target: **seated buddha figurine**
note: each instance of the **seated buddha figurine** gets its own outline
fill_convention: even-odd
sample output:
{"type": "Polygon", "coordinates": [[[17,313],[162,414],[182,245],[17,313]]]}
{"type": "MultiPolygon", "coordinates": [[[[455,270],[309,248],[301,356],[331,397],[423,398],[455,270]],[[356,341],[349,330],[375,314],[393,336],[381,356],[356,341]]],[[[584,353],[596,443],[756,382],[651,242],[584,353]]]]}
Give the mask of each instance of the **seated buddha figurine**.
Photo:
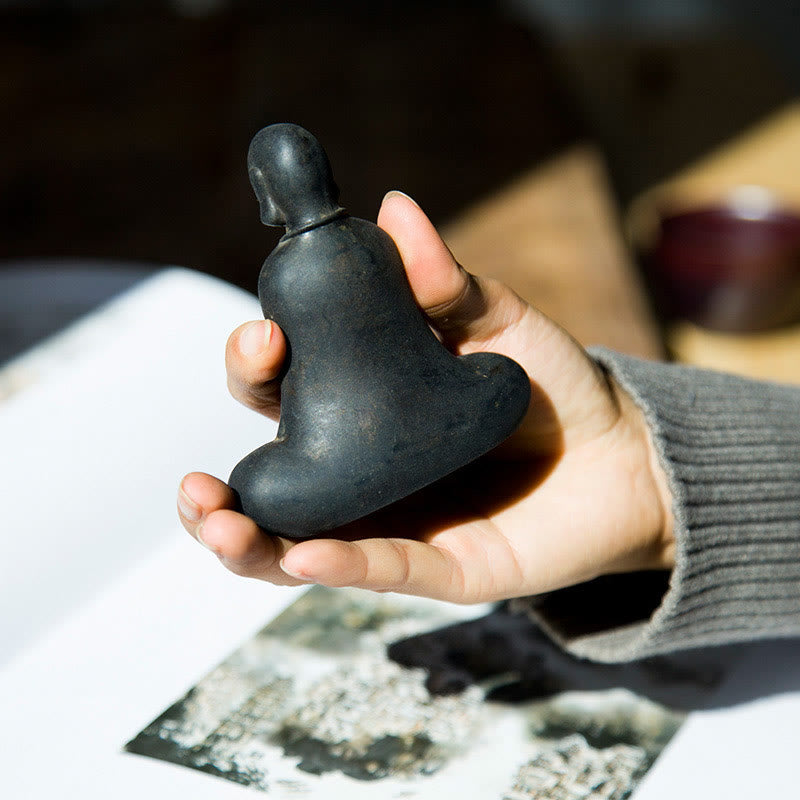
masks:
{"type": "Polygon", "coordinates": [[[373,223],[349,216],[340,203],[326,152],[310,133],[294,124],[276,124],[263,129],[251,140],[247,164],[264,225],[285,226],[286,232],[262,266],[257,290],[264,315],[281,327],[289,344],[281,384],[281,412],[276,438],[250,453],[235,467],[229,479],[244,512],[269,533],[299,539],[323,535],[413,493],[491,450],[518,426],[529,404],[530,380],[515,361],[491,352],[455,356],[436,337],[413,297],[398,250],[390,236],[373,223]]]}

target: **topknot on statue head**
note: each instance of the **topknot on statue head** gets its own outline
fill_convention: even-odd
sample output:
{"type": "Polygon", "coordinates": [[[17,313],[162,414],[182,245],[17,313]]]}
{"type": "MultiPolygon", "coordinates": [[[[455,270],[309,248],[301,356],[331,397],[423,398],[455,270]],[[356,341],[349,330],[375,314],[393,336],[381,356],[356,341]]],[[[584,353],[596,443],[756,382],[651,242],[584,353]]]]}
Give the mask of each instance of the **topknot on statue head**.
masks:
{"type": "Polygon", "coordinates": [[[261,220],[265,225],[286,227],[288,235],[339,214],[343,210],[338,203],[338,191],[326,153],[313,135],[301,127],[293,124],[279,123],[261,129],[252,139],[248,153],[248,170],[250,181],[259,203],[261,220]]]}

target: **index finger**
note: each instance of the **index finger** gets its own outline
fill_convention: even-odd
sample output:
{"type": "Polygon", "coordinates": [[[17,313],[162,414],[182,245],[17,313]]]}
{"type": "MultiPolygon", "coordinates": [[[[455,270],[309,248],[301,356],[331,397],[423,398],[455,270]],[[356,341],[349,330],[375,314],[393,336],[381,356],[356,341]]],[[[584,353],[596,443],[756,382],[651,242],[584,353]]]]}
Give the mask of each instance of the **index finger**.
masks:
{"type": "Polygon", "coordinates": [[[229,391],[234,397],[245,405],[274,419],[278,419],[280,406],[279,379],[286,355],[286,340],[279,326],[270,320],[259,320],[240,325],[230,336],[227,341],[225,358],[229,391]]]}
{"type": "Polygon", "coordinates": [[[471,522],[431,537],[428,541],[400,538],[374,538],[345,541],[334,539],[309,540],[298,543],[286,553],[280,565],[284,572],[299,580],[335,587],[351,586],[381,592],[395,592],[463,604],[486,602],[506,598],[513,589],[498,582],[498,576],[507,575],[507,569],[494,570],[495,561],[503,561],[507,556],[508,544],[489,521],[471,522]]]}

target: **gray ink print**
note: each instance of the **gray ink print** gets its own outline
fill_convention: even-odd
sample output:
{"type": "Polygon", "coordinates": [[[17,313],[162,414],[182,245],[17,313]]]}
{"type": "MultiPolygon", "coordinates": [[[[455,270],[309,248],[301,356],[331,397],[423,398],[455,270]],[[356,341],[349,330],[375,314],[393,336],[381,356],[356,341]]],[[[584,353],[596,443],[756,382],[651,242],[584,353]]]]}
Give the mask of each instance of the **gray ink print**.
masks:
{"type": "Polygon", "coordinates": [[[424,666],[404,667],[386,656],[391,643],[459,623],[457,609],[431,601],[315,586],[208,674],[186,694],[126,744],[126,751],[172,762],[259,790],[272,797],[374,798],[375,784],[381,784],[383,797],[431,799],[448,790],[481,800],[582,800],[586,798],[627,798],[682,722],[684,715],[625,690],[571,691],[511,705],[487,700],[488,686],[476,683],[446,694],[431,693],[424,666]]]}

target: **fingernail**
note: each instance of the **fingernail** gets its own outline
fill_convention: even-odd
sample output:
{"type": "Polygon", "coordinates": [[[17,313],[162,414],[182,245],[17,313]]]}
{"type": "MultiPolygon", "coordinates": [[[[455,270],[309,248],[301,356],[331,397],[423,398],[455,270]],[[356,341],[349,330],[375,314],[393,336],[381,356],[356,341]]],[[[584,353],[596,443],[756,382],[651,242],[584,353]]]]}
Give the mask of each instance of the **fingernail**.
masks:
{"type": "Polygon", "coordinates": [[[293,570],[287,566],[285,562],[286,558],[284,557],[279,563],[280,568],[288,575],[296,579],[301,580],[308,582],[313,582],[313,579],[308,576],[304,574],[299,570],[293,570]]]}
{"type": "Polygon", "coordinates": [[[272,324],[270,320],[262,320],[253,322],[245,328],[240,337],[239,344],[240,351],[246,356],[253,357],[257,356],[267,348],[271,336],[272,324]]]}
{"type": "Polygon", "coordinates": [[[207,543],[203,537],[204,532],[202,522],[196,530],[194,535],[198,542],[205,548],[219,557],[220,554],[217,548],[213,547],[207,543]]]}
{"type": "Polygon", "coordinates": [[[202,510],[199,505],[194,502],[186,493],[182,486],[180,487],[177,501],[180,514],[186,519],[191,522],[196,522],[200,520],[202,516],[202,510]]]}
{"type": "Polygon", "coordinates": [[[399,190],[391,190],[384,196],[384,200],[385,200],[394,195],[400,196],[405,198],[418,208],[420,208],[419,204],[411,197],[405,193],[399,190]]]}

